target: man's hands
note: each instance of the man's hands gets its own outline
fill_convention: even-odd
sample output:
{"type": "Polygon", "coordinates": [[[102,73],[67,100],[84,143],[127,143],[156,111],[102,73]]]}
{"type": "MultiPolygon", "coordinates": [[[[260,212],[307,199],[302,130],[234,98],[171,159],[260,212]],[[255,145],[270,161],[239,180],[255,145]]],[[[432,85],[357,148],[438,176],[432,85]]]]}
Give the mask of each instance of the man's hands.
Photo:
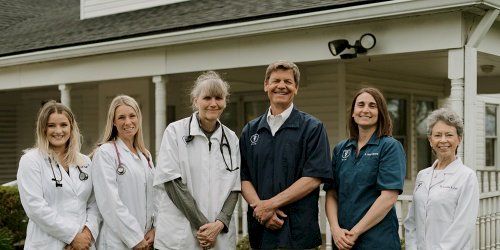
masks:
{"type": "Polygon", "coordinates": [[[249,205],[254,209],[253,216],[259,223],[269,229],[274,230],[280,229],[284,223],[284,218],[288,217],[284,212],[275,207],[273,202],[269,200],[260,200],[259,202],[249,205]]]}

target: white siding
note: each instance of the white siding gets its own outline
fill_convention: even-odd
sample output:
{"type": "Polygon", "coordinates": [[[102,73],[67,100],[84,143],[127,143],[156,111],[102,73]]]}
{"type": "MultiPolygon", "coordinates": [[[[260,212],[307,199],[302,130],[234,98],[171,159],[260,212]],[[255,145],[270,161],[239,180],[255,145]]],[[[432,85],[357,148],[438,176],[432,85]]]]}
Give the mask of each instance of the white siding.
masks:
{"type": "Polygon", "coordinates": [[[1,111],[0,121],[0,184],[17,179],[16,178],[18,163],[24,149],[32,147],[35,142],[35,134],[37,114],[42,102],[51,99],[59,99],[59,93],[56,86],[50,87],[20,91],[10,91],[0,93],[0,113],[1,111]]]}
{"type": "Polygon", "coordinates": [[[188,0],[80,0],[80,11],[81,19],[86,19],[96,17],[109,15],[131,11],[153,7],[186,1],[188,0]]]}
{"type": "Polygon", "coordinates": [[[17,166],[20,153],[17,150],[16,146],[18,141],[17,118],[18,118],[17,107],[13,93],[0,93],[0,154],[1,158],[0,163],[0,184],[2,184],[14,180],[17,170],[17,166]]]}
{"type": "Polygon", "coordinates": [[[98,98],[97,85],[88,84],[81,87],[77,86],[72,87],[71,92],[71,108],[76,118],[80,130],[82,141],[82,145],[81,152],[84,154],[89,154],[95,146],[99,138],[99,130],[97,121],[100,114],[97,112],[99,103],[98,98]]]}

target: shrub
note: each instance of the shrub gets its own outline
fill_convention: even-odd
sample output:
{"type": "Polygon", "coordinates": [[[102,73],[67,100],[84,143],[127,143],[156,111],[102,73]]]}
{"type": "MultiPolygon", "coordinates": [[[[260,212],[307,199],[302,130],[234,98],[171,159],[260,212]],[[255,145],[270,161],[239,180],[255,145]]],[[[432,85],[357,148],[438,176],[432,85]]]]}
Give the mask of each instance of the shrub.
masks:
{"type": "Polygon", "coordinates": [[[8,229],[4,228],[3,228],[1,229],[0,230],[0,249],[5,250],[13,250],[15,249],[13,245],[13,237],[11,233],[8,229]]]}
{"type": "Polygon", "coordinates": [[[246,235],[238,241],[237,246],[236,244],[236,249],[239,250],[251,250],[249,241],[249,237],[248,234],[246,235]]]}
{"type": "MultiPolygon", "coordinates": [[[[19,193],[17,187],[0,186],[0,232],[3,232],[0,235],[0,240],[11,238],[11,243],[18,243],[24,240],[26,236],[26,230],[28,219],[21,204],[19,193]]],[[[5,249],[0,246],[0,249],[5,249]]]]}

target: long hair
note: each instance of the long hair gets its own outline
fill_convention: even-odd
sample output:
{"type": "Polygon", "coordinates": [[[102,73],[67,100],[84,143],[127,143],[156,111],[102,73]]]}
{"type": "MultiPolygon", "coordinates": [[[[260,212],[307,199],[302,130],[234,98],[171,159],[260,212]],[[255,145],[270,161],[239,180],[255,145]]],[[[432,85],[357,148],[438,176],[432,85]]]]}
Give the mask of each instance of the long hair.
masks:
{"type": "Polygon", "coordinates": [[[117,108],[122,105],[125,105],[130,107],[136,112],[138,120],[138,130],[134,137],[133,146],[141,152],[146,155],[150,156],[149,152],[146,148],[143,137],[142,120],[142,114],[138,104],[135,99],[129,96],[125,95],[118,95],[113,99],[111,103],[108,111],[106,125],[104,133],[102,138],[98,143],[96,149],[90,154],[92,156],[97,148],[103,144],[117,139],[118,135],[117,129],[114,125],[115,113],[117,108]]]}
{"type": "Polygon", "coordinates": [[[378,112],[377,129],[377,137],[388,136],[392,136],[392,122],[388,110],[386,101],[382,93],[378,89],[371,87],[367,87],[369,88],[364,88],[359,90],[355,95],[352,102],[351,107],[348,125],[350,137],[351,139],[358,138],[359,134],[359,130],[358,126],[354,120],[352,116],[354,109],[357,97],[363,93],[368,93],[374,98],[377,105],[378,112]]]}
{"type": "Polygon", "coordinates": [[[53,100],[50,100],[41,107],[38,113],[36,125],[35,142],[34,148],[38,148],[42,153],[50,157],[56,156],[50,144],[46,134],[48,122],[50,115],[56,113],[65,115],[69,121],[70,125],[70,136],[66,144],[63,160],[68,164],[74,164],[79,165],[83,164],[83,160],[79,153],[81,148],[80,132],[73,112],[66,106],[53,100]]]}

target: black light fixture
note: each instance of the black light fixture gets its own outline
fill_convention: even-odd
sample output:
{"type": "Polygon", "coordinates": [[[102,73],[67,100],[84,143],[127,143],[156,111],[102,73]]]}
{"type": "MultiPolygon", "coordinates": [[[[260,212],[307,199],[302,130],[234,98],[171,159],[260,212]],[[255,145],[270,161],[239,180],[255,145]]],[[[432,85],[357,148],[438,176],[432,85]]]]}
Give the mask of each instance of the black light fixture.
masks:
{"type": "Polygon", "coordinates": [[[376,43],[376,39],[374,35],[370,33],[364,33],[360,38],[360,39],[355,41],[354,45],[350,45],[346,39],[340,39],[331,41],[328,43],[329,49],[332,55],[335,56],[339,55],[341,59],[347,59],[356,58],[358,54],[364,54],[370,49],[374,47],[376,43]],[[341,53],[348,49],[354,49],[354,52],[350,53],[341,53]]]}

